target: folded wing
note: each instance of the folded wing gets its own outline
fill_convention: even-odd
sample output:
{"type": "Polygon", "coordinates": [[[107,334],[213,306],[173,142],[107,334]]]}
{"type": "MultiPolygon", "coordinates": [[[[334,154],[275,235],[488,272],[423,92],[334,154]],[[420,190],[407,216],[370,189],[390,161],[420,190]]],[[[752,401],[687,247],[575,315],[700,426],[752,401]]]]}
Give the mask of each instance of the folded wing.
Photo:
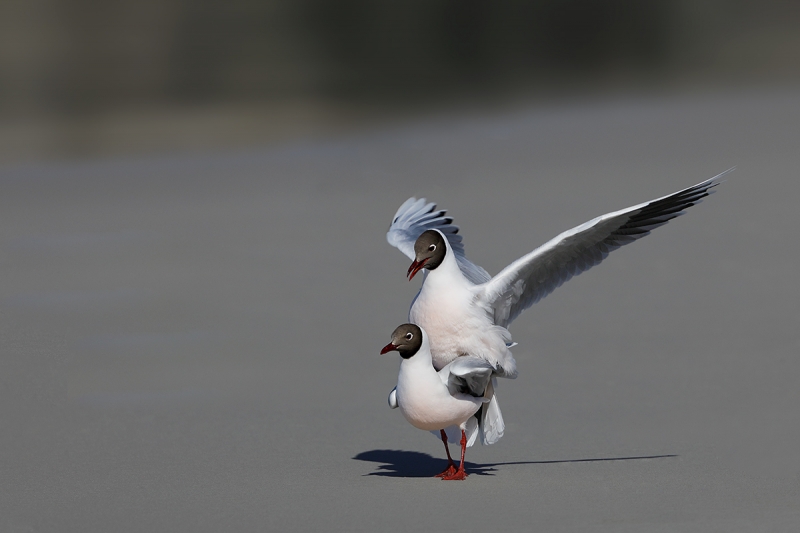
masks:
{"type": "Polygon", "coordinates": [[[563,233],[509,265],[485,285],[478,298],[494,312],[495,324],[506,327],[523,311],[575,276],[602,262],[611,251],[646,236],[654,229],[683,214],[685,209],[694,205],[713,192],[711,189],[719,184],[722,177],[733,169],[729,170],[696,185],[667,196],[598,217],[563,233]]]}
{"type": "Polygon", "coordinates": [[[446,384],[451,394],[458,393],[468,394],[477,397],[482,397],[491,381],[494,368],[489,362],[482,358],[474,356],[462,356],[457,358],[446,366],[440,371],[440,375],[446,376],[446,384]]]}
{"type": "Polygon", "coordinates": [[[457,392],[483,398],[483,405],[475,415],[477,422],[481,444],[488,445],[497,442],[504,434],[505,426],[495,391],[497,370],[483,358],[472,356],[461,356],[446,366],[439,373],[452,395],[457,392]]]}

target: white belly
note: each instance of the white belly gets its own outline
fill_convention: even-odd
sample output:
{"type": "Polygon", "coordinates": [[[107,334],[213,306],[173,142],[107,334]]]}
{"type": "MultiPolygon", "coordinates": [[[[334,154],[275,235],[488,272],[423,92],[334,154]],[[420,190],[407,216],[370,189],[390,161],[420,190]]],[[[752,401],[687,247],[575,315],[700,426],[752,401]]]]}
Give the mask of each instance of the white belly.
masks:
{"type": "Polygon", "coordinates": [[[439,370],[459,356],[470,355],[481,357],[494,364],[498,363],[507,369],[516,367],[506,345],[506,340],[510,340],[507,330],[494,325],[486,312],[472,305],[470,293],[463,291],[431,294],[435,291],[426,291],[424,287],[422,291],[412,307],[409,315],[410,321],[422,327],[428,334],[434,368],[439,370]]]}
{"type": "Polygon", "coordinates": [[[460,426],[476,413],[481,405],[481,400],[467,395],[459,394],[452,396],[436,374],[431,371],[429,375],[424,376],[420,375],[405,376],[401,367],[397,390],[397,397],[400,410],[409,423],[420,429],[432,431],[443,429],[452,425],[460,426]]]}

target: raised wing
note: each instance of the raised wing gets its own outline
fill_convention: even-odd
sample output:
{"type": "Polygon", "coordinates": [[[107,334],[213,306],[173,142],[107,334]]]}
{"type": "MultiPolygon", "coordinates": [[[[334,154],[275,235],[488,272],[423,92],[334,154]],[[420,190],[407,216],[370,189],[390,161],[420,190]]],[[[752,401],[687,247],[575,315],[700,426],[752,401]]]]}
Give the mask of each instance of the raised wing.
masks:
{"type": "Polygon", "coordinates": [[[419,236],[428,229],[436,229],[442,232],[445,236],[451,249],[454,253],[461,270],[468,279],[477,285],[489,281],[491,277],[485,270],[466,259],[462,237],[458,235],[459,227],[452,224],[453,218],[445,216],[446,210],[437,210],[436,204],[427,202],[425,198],[417,199],[412,197],[402,204],[395,215],[387,233],[387,241],[401,251],[411,259],[415,259],[414,244],[419,236]]]}
{"type": "Polygon", "coordinates": [[[484,359],[474,356],[462,356],[457,358],[442,369],[439,374],[448,376],[446,384],[451,394],[458,392],[471,395],[477,397],[482,397],[491,380],[494,369],[492,365],[484,359]]]}
{"type": "Polygon", "coordinates": [[[612,251],[647,235],[654,229],[683,214],[685,209],[694,205],[713,192],[711,189],[719,184],[721,177],[734,169],[729,170],[696,185],[667,196],[598,217],[563,233],[508,266],[484,286],[479,298],[494,311],[495,324],[506,327],[523,311],[550,293],[566,281],[600,263],[612,251]]]}

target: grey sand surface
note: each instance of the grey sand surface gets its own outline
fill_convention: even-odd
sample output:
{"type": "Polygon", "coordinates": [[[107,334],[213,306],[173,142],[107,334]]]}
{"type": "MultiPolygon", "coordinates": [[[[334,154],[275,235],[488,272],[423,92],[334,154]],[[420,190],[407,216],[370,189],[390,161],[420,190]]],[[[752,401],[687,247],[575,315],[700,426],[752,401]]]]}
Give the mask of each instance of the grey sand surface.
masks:
{"type": "Polygon", "coordinates": [[[762,91],[539,105],[432,119],[336,138],[290,143],[259,151],[24,165],[0,169],[0,237],[4,281],[0,286],[2,473],[0,480],[0,531],[797,531],[800,524],[800,285],[798,279],[800,92],[762,91]],[[383,240],[391,215],[408,196],[425,196],[449,210],[462,229],[468,257],[493,273],[546,240],[590,218],[692,185],[736,164],[737,170],[702,204],[558,289],[512,324],[520,378],[500,383],[498,393],[508,429],[497,445],[468,449],[468,480],[449,484],[430,477],[445,466],[440,441],[410,426],[385,404],[397,373],[396,355],[378,356],[393,329],[404,320],[419,281],[406,282],[407,259],[383,240]]]}

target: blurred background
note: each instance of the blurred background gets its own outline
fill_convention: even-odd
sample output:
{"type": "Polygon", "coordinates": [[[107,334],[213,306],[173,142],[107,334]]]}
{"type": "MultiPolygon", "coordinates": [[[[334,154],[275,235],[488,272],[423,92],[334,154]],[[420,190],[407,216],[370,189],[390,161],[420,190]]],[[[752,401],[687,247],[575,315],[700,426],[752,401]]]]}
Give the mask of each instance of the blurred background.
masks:
{"type": "Polygon", "coordinates": [[[800,457],[800,286],[797,281],[800,180],[800,3],[771,0],[494,0],[259,0],[0,0],[0,532],[413,531],[436,524],[437,531],[799,531],[800,457]],[[398,206],[411,195],[438,202],[462,229],[469,258],[493,274],[529,250],[589,218],[682,189],[736,165],[713,198],[560,288],[512,325],[520,379],[500,384],[507,434],[496,446],[470,448],[467,485],[446,486],[425,477],[444,468],[440,441],[411,427],[384,403],[396,380],[398,359],[377,356],[391,331],[404,320],[420,280],[406,281],[407,258],[386,244],[385,231],[398,206]],[[442,509],[472,511],[468,521],[442,520],[442,509]]]}
{"type": "Polygon", "coordinates": [[[3,0],[0,4],[0,162],[16,162],[40,158],[97,156],[254,145],[346,129],[377,121],[448,109],[606,91],[767,84],[794,84],[800,62],[800,4],[778,0],[495,0],[411,0],[404,2],[381,0],[197,0],[3,0]]]}

